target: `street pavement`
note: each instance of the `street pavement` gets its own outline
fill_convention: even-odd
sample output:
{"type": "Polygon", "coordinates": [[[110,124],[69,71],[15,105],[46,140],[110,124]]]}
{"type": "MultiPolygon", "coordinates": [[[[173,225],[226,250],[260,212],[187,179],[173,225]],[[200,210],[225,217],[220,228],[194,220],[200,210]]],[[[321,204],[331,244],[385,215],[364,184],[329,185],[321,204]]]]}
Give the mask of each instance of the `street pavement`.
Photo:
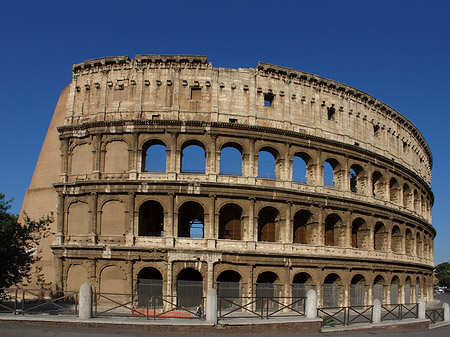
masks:
{"type": "MultiPolygon", "coordinates": [[[[166,334],[158,333],[144,332],[122,331],[117,331],[106,329],[101,330],[88,328],[80,328],[60,326],[47,326],[5,322],[0,322],[0,336],[5,337],[79,337],[83,336],[96,337],[130,337],[134,336],[138,337],[149,336],[155,337],[160,336],[165,337],[170,336],[177,337],[198,335],[203,336],[222,336],[238,337],[269,336],[272,334],[256,333],[236,334],[222,333],[219,331],[215,333],[201,334],[197,333],[171,334],[169,330],[166,334]]],[[[301,334],[301,336],[308,337],[328,336],[331,337],[450,337],[450,325],[432,330],[416,330],[394,331],[353,331],[336,333],[316,334],[301,334]]],[[[299,334],[278,334],[278,336],[285,336],[287,337],[300,336],[299,334]]]]}

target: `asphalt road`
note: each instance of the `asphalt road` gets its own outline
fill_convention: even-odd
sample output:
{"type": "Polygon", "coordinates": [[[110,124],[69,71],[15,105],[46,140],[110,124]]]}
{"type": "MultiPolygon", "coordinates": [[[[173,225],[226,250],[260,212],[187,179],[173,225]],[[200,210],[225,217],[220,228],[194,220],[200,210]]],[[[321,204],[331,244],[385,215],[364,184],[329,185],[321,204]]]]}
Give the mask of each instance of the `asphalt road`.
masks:
{"type": "MultiPolygon", "coordinates": [[[[35,337],[79,337],[83,336],[96,337],[117,337],[134,336],[138,337],[149,336],[155,337],[160,336],[166,337],[171,336],[177,337],[199,335],[198,333],[184,334],[155,334],[147,332],[118,331],[83,328],[46,326],[39,326],[16,323],[0,323],[0,336],[5,337],[26,337],[30,336],[35,337]]],[[[429,330],[417,330],[395,331],[376,331],[364,332],[358,331],[339,333],[313,334],[302,334],[301,337],[317,337],[322,336],[345,337],[430,337],[446,337],[450,336],[450,326],[429,330]]],[[[215,333],[211,334],[202,334],[199,336],[224,336],[235,337],[270,336],[270,334],[226,334],[215,333]]],[[[301,336],[298,334],[280,334],[277,336],[287,336],[285,337],[301,336]]]]}

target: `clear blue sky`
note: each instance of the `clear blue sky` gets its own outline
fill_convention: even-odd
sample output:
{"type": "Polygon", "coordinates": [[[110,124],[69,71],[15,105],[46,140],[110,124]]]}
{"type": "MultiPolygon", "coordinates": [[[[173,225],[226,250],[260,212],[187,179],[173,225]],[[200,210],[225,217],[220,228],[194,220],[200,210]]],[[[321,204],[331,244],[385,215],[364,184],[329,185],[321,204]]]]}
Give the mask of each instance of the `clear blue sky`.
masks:
{"type": "Polygon", "coordinates": [[[432,187],[434,192],[433,223],[439,233],[435,241],[435,263],[450,261],[450,224],[445,212],[450,206],[449,152],[450,100],[450,0],[406,1],[319,1],[131,1],[20,1],[3,1],[0,10],[1,54],[0,91],[1,131],[0,191],[10,198],[14,197],[13,212],[18,213],[26,190],[28,186],[55,106],[61,90],[71,82],[71,65],[88,59],[109,56],[145,54],[205,54],[215,67],[256,67],[258,60],[317,74],[350,85],[379,99],[403,114],[417,126],[431,147],[434,158],[432,187]]]}

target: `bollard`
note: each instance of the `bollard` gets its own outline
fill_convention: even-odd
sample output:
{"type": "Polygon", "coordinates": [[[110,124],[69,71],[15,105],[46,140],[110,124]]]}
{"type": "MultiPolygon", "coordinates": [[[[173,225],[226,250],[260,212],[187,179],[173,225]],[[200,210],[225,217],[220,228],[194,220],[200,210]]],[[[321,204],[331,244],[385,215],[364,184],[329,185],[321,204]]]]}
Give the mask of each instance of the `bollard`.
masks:
{"type": "Polygon", "coordinates": [[[79,318],[82,319],[88,319],[92,318],[92,288],[90,284],[89,283],[85,283],[80,287],[79,306],[79,318]]]}
{"type": "Polygon", "coordinates": [[[375,299],[373,302],[373,323],[380,323],[381,321],[381,302],[379,299],[375,299]]]}
{"type": "Polygon", "coordinates": [[[311,289],[307,291],[307,295],[305,309],[305,313],[306,317],[311,319],[316,318],[317,318],[317,295],[315,290],[311,289]]]}
{"type": "Polygon", "coordinates": [[[216,289],[213,288],[208,290],[207,294],[206,303],[206,321],[213,324],[217,324],[217,310],[218,302],[217,293],[216,289]]]}
{"type": "Polygon", "coordinates": [[[423,298],[419,298],[418,303],[418,319],[426,319],[426,307],[425,300],[423,298]]]}
{"type": "Polygon", "coordinates": [[[450,320],[449,304],[447,303],[443,303],[442,306],[444,313],[444,322],[449,322],[450,320]]]}

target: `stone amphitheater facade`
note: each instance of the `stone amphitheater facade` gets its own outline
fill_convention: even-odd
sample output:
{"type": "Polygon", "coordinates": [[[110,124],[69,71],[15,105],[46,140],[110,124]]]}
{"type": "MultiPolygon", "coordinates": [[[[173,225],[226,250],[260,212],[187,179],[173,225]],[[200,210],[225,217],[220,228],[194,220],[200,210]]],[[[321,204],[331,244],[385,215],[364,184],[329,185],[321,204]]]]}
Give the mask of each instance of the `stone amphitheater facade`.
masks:
{"type": "Polygon", "coordinates": [[[430,188],[432,157],[430,150],[419,130],[397,111],[368,94],[343,84],[312,74],[260,62],[256,68],[214,68],[204,56],[137,55],[134,60],[127,57],[112,57],[90,60],[73,66],[73,82],[61,93],[22,211],[36,217],[53,210],[56,216],[52,236],[43,242],[42,270],[47,280],[57,289],[76,290],[87,280],[99,292],[139,293],[139,285],[149,279],[159,284],[151,290],[167,295],[185,294],[182,281],[190,281],[205,294],[208,289],[234,284],[226,294],[240,296],[297,296],[310,287],[317,290],[319,305],[371,304],[375,297],[385,302],[413,302],[419,297],[432,299],[433,241],[436,233],[431,223],[432,192],[430,188]],[[199,149],[204,154],[198,172],[186,169],[189,148],[199,149]],[[258,165],[263,152],[273,158],[273,174],[263,175],[258,165]],[[161,169],[152,169],[152,150],[163,149],[166,162],[161,169]],[[228,161],[240,169],[230,174],[224,168],[228,161]],[[327,167],[333,180],[326,181],[323,167],[327,167]],[[222,156],[226,151],[239,154],[230,159],[222,156]],[[295,176],[299,169],[305,176],[295,176]]]}

